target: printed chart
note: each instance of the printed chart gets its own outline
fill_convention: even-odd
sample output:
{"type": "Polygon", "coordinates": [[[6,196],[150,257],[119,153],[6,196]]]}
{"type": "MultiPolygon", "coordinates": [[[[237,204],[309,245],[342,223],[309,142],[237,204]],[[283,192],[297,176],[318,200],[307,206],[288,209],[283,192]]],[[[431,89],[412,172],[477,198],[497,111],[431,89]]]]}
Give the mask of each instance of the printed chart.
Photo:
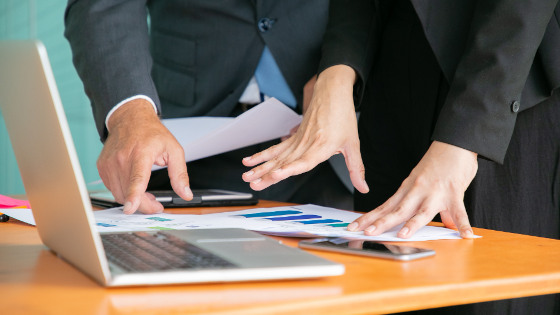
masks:
{"type": "Polygon", "coordinates": [[[362,214],[337,209],[312,205],[297,206],[270,208],[261,208],[238,211],[199,215],[166,214],[148,215],[140,214],[126,215],[122,213],[122,208],[116,208],[94,212],[97,227],[100,232],[105,232],[151,230],[173,230],[211,228],[241,228],[256,231],[267,234],[300,237],[326,236],[359,238],[382,241],[419,241],[441,239],[460,239],[458,232],[446,228],[426,226],[419,230],[412,238],[404,240],[396,236],[400,225],[378,236],[366,236],[361,232],[351,232],[346,229],[348,225],[362,214]]]}

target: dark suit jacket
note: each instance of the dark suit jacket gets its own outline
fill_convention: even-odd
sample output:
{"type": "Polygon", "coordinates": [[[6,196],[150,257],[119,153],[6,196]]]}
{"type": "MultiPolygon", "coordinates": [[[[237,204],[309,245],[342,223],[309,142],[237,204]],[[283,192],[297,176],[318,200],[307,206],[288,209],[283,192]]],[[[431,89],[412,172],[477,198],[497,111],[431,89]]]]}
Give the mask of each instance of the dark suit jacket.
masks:
{"type": "MultiPolygon", "coordinates": [[[[433,133],[433,139],[455,145],[478,153],[483,156],[502,163],[515,125],[517,113],[533,106],[550,96],[553,90],[560,87],[560,7],[557,0],[452,0],[411,0],[414,8],[422,24],[426,37],[447,80],[450,88],[433,133]]],[[[356,90],[358,104],[363,91],[363,86],[374,63],[380,36],[389,11],[390,1],[346,1],[336,0],[331,2],[330,19],[323,49],[323,56],[320,71],[334,64],[347,64],[357,71],[359,78],[356,90]]]]}
{"type": "Polygon", "coordinates": [[[213,116],[230,116],[255,70],[265,44],[269,47],[298,102],[301,103],[303,85],[316,73],[319,61],[321,40],[327,23],[328,1],[320,0],[281,0],[189,0],[69,0],[65,16],[65,34],[71,45],[74,62],[92,104],[95,118],[102,141],[108,136],[103,122],[107,114],[113,106],[131,96],[142,94],[151,97],[158,107],[162,117],[213,116]],[[259,30],[258,23],[263,17],[275,20],[267,31],[259,30]]]}

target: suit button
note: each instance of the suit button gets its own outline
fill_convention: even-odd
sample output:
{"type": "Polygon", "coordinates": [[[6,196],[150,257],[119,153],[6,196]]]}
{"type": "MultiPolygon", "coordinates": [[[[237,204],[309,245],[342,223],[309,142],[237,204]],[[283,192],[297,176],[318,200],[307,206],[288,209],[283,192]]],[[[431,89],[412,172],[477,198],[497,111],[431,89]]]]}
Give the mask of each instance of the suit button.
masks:
{"type": "Polygon", "coordinates": [[[268,18],[263,18],[258,21],[257,25],[260,32],[265,33],[271,29],[273,24],[276,22],[276,19],[268,18]]]}
{"type": "Polygon", "coordinates": [[[520,108],[520,104],[519,101],[514,101],[513,103],[512,101],[511,108],[512,112],[516,113],[518,112],[520,108]]]}

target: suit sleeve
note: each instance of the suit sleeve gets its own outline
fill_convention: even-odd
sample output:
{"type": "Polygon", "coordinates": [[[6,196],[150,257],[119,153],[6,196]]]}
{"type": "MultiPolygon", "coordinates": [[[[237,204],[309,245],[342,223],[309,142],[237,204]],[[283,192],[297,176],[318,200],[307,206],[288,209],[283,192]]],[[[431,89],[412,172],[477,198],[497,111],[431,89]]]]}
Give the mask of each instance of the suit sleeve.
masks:
{"type": "Polygon", "coordinates": [[[105,119],[110,110],[121,101],[137,95],[143,95],[152,99],[160,111],[159,99],[151,76],[152,60],[149,49],[149,40],[147,18],[146,0],[69,0],[65,14],[65,35],[71,46],[74,64],[83,83],[86,92],[91,102],[96,125],[102,141],[108,136],[105,124],[105,119]]]}
{"type": "Polygon", "coordinates": [[[508,0],[496,1],[480,0],[476,5],[466,46],[451,83],[449,92],[437,121],[432,139],[458,146],[477,153],[496,162],[503,163],[512,134],[520,105],[521,95],[536,53],[558,0],[536,0],[528,1],[508,0]]]}
{"type": "Polygon", "coordinates": [[[356,71],[357,79],[354,90],[355,100],[355,104],[359,104],[363,93],[365,84],[375,57],[375,47],[377,47],[378,37],[381,21],[381,11],[378,1],[368,0],[331,0],[329,10],[329,19],[326,32],[323,40],[321,61],[319,65],[319,73],[323,71],[327,68],[336,65],[346,65],[351,67],[356,71]]]}

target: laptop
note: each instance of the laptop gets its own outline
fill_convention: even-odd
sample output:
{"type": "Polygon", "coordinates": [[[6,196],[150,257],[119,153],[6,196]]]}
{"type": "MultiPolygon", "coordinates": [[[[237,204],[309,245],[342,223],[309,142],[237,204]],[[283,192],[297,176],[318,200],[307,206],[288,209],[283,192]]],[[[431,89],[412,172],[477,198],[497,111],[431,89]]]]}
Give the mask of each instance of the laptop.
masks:
{"type": "Polygon", "coordinates": [[[344,273],[344,266],[313,255],[296,248],[286,246],[271,238],[244,229],[201,229],[101,234],[97,232],[92,208],[70,132],[52,72],[45,47],[39,41],[0,41],[0,106],[16,157],[25,188],[42,242],[59,256],[101,284],[108,287],[125,286],[283,279],[307,278],[340,275],[344,273]]]}

